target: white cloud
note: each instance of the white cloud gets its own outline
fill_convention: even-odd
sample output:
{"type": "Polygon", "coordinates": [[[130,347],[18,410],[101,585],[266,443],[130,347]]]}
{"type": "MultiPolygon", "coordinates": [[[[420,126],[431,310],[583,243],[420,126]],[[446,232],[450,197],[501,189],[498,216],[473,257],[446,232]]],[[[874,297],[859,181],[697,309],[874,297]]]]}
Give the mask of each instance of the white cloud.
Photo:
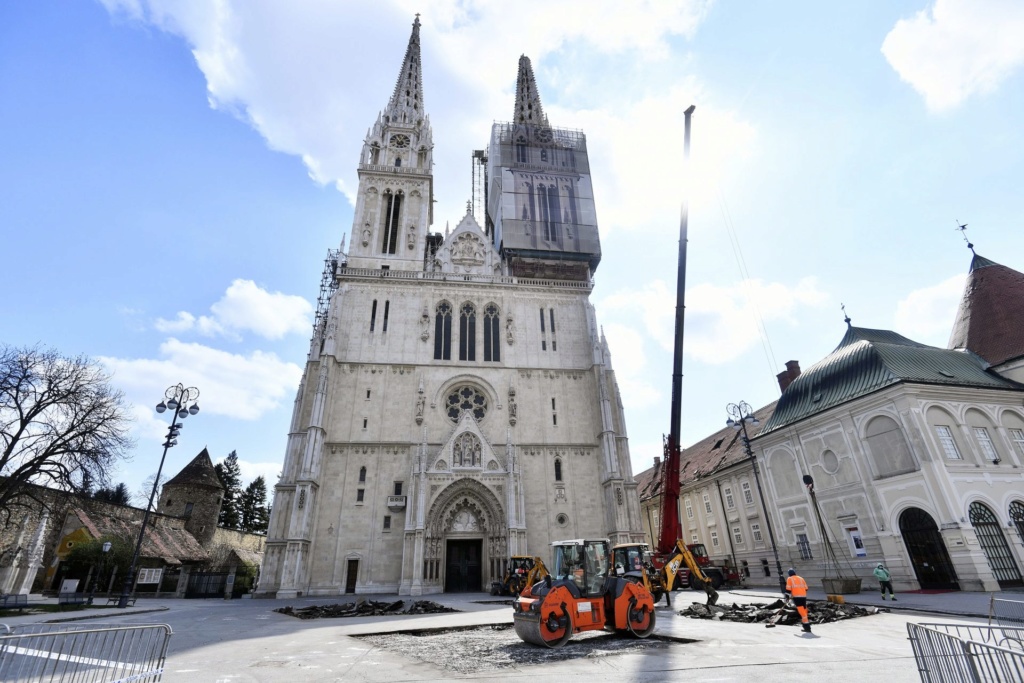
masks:
{"type": "Polygon", "coordinates": [[[633,414],[637,411],[644,411],[659,404],[662,396],[649,380],[650,374],[644,349],[644,339],[635,329],[615,323],[607,323],[603,327],[612,355],[612,363],[625,407],[626,414],[633,414]]]}
{"type": "Polygon", "coordinates": [[[881,51],[900,77],[923,96],[929,109],[937,111],[953,108],[972,95],[990,93],[1024,64],[1024,4],[1016,0],[937,0],[932,7],[918,12],[913,18],[899,20],[884,40],[881,51]]]}
{"type": "MultiPolygon", "coordinates": [[[[602,227],[646,227],[665,213],[650,197],[664,197],[671,213],[679,209],[679,173],[638,174],[631,171],[650,165],[651,146],[636,145],[636,121],[663,122],[671,114],[672,124],[660,126],[659,148],[669,150],[660,167],[681,170],[681,111],[696,100],[705,102],[698,113],[701,143],[694,145],[695,184],[690,195],[713,197],[711,189],[753,141],[753,128],[729,112],[715,109],[698,83],[678,74],[685,59],[672,41],[693,37],[714,2],[710,0],[637,0],[628,4],[611,0],[520,0],[516,6],[515,30],[510,29],[508,4],[500,0],[439,0],[421,17],[425,107],[434,128],[436,225],[462,216],[469,189],[467,155],[487,144],[491,122],[512,117],[518,56],[529,54],[540,77],[556,84],[562,107],[551,106],[555,88],[541,94],[553,124],[592,131],[591,154],[603,170],[595,177],[602,227]],[[607,57],[609,64],[593,65],[596,59],[569,60],[581,50],[588,56],[607,57]],[[632,69],[629,77],[614,73],[632,69]]],[[[206,79],[210,106],[235,115],[261,133],[270,148],[300,157],[315,181],[334,184],[352,200],[362,136],[391,95],[414,14],[425,9],[419,0],[343,3],[314,0],[298,3],[255,3],[236,0],[101,0],[113,15],[149,24],[184,38],[206,79]]]]}
{"type": "MultiPolygon", "coordinates": [[[[687,326],[685,352],[697,359],[712,364],[720,364],[734,360],[759,343],[758,315],[765,323],[781,321],[796,325],[796,308],[819,306],[828,297],[819,288],[815,277],[806,277],[791,287],[781,283],[766,283],[757,279],[745,280],[733,286],[723,287],[706,283],[687,288],[686,311],[687,326]]],[[[665,351],[672,351],[674,346],[675,296],[663,281],[655,280],[639,290],[621,290],[607,297],[600,305],[601,310],[619,316],[631,312],[641,317],[638,322],[665,351]]]]}
{"type": "MultiPolygon", "coordinates": [[[[302,372],[298,365],[280,361],[275,354],[255,351],[246,356],[230,353],[198,344],[184,343],[172,338],[163,343],[160,348],[161,359],[123,359],[100,356],[99,361],[113,373],[113,384],[123,390],[131,401],[145,408],[135,410],[146,432],[155,431],[157,420],[153,417],[150,406],[159,401],[167,387],[179,383],[200,388],[199,404],[202,412],[245,420],[255,420],[278,407],[282,401],[292,396],[298,385],[302,372]]],[[[166,424],[161,424],[161,433],[166,430],[166,424]]]]}
{"type": "Polygon", "coordinates": [[[304,333],[309,331],[311,323],[312,305],[301,297],[274,292],[268,292],[249,280],[236,279],[228,288],[222,298],[211,306],[212,316],[196,316],[185,311],[179,312],[174,320],[158,319],[153,326],[160,332],[177,333],[194,330],[206,336],[228,335],[237,336],[237,331],[250,331],[268,339],[279,339],[290,333],[304,333]]]}
{"type": "Polygon", "coordinates": [[[908,295],[898,302],[895,315],[895,329],[916,341],[942,347],[946,346],[950,336],[952,323],[964,290],[966,275],[958,274],[936,285],[912,291],[908,295]]]}
{"type": "Polygon", "coordinates": [[[238,462],[240,470],[243,488],[248,485],[259,476],[263,477],[267,487],[268,499],[268,503],[271,502],[274,488],[278,480],[278,476],[282,471],[282,463],[278,462],[265,463],[259,462],[251,462],[239,457],[238,462]]]}

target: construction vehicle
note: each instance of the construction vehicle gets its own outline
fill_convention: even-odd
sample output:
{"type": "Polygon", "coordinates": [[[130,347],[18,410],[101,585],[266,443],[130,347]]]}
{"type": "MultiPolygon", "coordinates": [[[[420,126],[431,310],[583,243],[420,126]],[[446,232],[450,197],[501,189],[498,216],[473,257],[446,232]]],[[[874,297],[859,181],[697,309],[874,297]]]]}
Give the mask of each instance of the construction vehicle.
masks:
{"type": "MultiPolygon", "coordinates": [[[[693,587],[698,587],[706,592],[709,606],[715,604],[718,599],[714,575],[720,586],[723,576],[718,572],[711,576],[705,573],[703,568],[710,565],[705,551],[703,564],[682,539],[682,529],[679,516],[680,468],[680,436],[685,297],[685,284],[688,220],[688,203],[684,201],[681,213],[677,265],[677,294],[674,333],[674,347],[670,415],[670,432],[665,440],[663,464],[661,471],[661,502],[662,506],[660,534],[655,552],[652,556],[656,568],[662,569],[668,566],[671,579],[669,586],[674,582],[677,568],[684,564],[689,570],[688,582],[693,587]]],[[[684,159],[688,164],[690,141],[691,117],[695,107],[691,105],[684,113],[684,159]]]]}
{"type": "Polygon", "coordinates": [[[526,586],[530,586],[544,578],[549,573],[541,558],[534,556],[511,556],[509,564],[509,568],[502,580],[491,582],[490,595],[507,595],[518,596],[526,586]]]}
{"type": "Polygon", "coordinates": [[[541,581],[525,588],[514,604],[514,625],[517,635],[526,642],[543,647],[560,647],[569,641],[573,633],[594,630],[602,630],[644,639],[653,632],[655,625],[654,599],[642,583],[627,580],[611,572],[610,542],[606,539],[594,540],[580,539],[554,542],[552,572],[541,581]]]}
{"type": "MultiPolygon", "coordinates": [[[[705,546],[701,543],[693,543],[686,546],[696,563],[700,568],[706,579],[711,580],[713,588],[717,589],[727,582],[727,578],[722,568],[712,565],[705,546]]],[[[702,590],[701,578],[692,573],[688,566],[680,566],[677,570],[677,583],[695,590],[702,590]]]]}
{"type": "Polygon", "coordinates": [[[652,595],[655,605],[659,602],[664,595],[667,603],[671,607],[670,593],[676,576],[669,576],[669,571],[665,565],[660,569],[655,566],[652,554],[649,545],[645,543],[628,543],[616,545],[612,549],[612,562],[616,575],[630,581],[641,583],[652,595]]]}

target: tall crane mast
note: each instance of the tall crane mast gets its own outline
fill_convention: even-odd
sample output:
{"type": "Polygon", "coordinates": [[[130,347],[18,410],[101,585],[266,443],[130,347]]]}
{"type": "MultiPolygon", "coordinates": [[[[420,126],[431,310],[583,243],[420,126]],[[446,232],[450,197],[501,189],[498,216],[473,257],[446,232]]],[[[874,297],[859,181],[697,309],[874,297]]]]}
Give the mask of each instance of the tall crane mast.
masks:
{"type": "MultiPolygon", "coordinates": [[[[685,290],[688,217],[688,200],[684,194],[681,212],[679,235],[677,269],[677,292],[674,333],[674,349],[671,402],[670,431],[664,446],[664,458],[661,475],[662,510],[660,536],[657,543],[657,551],[661,554],[671,554],[682,535],[678,504],[680,488],[680,434],[685,290]]],[[[696,107],[692,105],[685,110],[684,149],[684,166],[688,171],[690,147],[691,117],[696,107]]]]}

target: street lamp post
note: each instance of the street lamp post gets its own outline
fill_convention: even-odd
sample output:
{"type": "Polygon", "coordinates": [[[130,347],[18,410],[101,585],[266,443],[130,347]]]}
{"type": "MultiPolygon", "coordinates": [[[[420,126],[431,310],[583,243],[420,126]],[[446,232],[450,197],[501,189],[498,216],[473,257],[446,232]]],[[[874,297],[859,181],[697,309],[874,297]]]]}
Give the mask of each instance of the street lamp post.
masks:
{"type": "Polygon", "coordinates": [[[102,544],[102,557],[99,571],[94,575],[88,600],[88,604],[92,606],[98,581],[101,576],[106,565],[106,558],[108,553],[112,546],[111,542],[107,541],[102,544]]]}
{"type": "Polygon", "coordinates": [[[159,483],[165,458],[169,448],[177,444],[177,438],[183,425],[178,421],[200,412],[196,401],[200,391],[194,387],[185,387],[180,383],[165,390],[166,402],[162,401],[155,408],[158,414],[170,409],[172,418],[167,437],[163,444],[163,450],[158,470],[144,515],[129,570],[125,577],[117,607],[124,608],[128,603],[147,524],[159,483]]]}
{"type": "Polygon", "coordinates": [[[727,411],[730,416],[726,424],[733,429],[742,432],[741,438],[744,444],[745,451],[751,463],[761,503],[767,529],[776,565],[781,593],[786,594],[786,580],[782,569],[770,516],[768,512],[759,475],[759,468],[751,446],[749,436],[746,429],[747,423],[756,427],[759,423],[752,408],[742,400],[739,404],[731,403],[727,406],[727,411]]]}

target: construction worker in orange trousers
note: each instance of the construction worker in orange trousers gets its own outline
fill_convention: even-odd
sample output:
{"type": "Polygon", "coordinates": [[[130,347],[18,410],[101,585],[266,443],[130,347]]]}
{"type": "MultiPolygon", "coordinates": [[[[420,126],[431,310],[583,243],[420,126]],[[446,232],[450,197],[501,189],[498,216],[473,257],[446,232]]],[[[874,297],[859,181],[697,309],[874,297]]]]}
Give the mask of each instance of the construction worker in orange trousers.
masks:
{"type": "Polygon", "coordinates": [[[795,569],[789,568],[787,574],[786,589],[787,597],[791,598],[801,618],[803,632],[807,633],[811,632],[807,607],[807,594],[808,586],[805,580],[796,573],[795,569]]]}

